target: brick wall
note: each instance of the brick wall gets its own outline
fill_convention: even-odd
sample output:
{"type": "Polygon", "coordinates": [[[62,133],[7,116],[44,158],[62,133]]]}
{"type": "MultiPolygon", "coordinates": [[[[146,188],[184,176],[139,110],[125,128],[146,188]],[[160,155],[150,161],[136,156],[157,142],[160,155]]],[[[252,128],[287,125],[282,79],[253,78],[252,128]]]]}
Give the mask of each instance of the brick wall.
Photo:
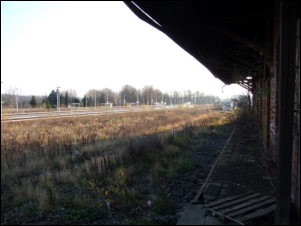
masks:
{"type": "MultiPolygon", "coordinates": [[[[280,44],[279,46],[280,28],[279,24],[280,18],[280,4],[276,2],[274,9],[273,42],[273,52],[272,65],[270,68],[270,72],[272,76],[270,80],[270,90],[271,88],[270,97],[270,116],[269,114],[270,120],[270,132],[269,137],[270,135],[270,151],[271,149],[275,158],[276,158],[278,150],[279,124],[279,68],[279,64],[280,44]]],[[[273,160],[276,161],[276,159],[273,160]]]]}
{"type": "MultiPolygon", "coordinates": [[[[272,45],[273,49],[272,54],[272,59],[269,66],[269,71],[264,70],[264,74],[260,74],[254,77],[252,82],[253,86],[253,108],[255,112],[257,125],[262,128],[262,134],[268,149],[272,151],[274,157],[274,161],[277,162],[279,135],[279,66],[280,48],[279,44],[280,38],[280,3],[275,1],[274,6],[273,29],[272,38],[273,42],[272,45]],[[269,95],[263,98],[258,98],[257,90],[261,88],[266,89],[266,90],[270,89],[269,95]]],[[[300,217],[300,19],[299,17],[297,24],[296,61],[295,103],[294,124],[294,136],[292,158],[292,173],[291,196],[293,204],[294,204],[299,217],[300,217]]]]}

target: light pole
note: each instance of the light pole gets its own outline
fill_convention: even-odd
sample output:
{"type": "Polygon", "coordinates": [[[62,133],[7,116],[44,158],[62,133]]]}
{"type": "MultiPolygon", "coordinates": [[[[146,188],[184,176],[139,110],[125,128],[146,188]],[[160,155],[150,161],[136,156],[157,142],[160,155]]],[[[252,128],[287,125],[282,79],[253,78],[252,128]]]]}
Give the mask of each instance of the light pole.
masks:
{"type": "Polygon", "coordinates": [[[16,91],[15,90],[16,94],[16,111],[18,114],[18,97],[17,92],[18,88],[15,89],[16,91]]]}
{"type": "Polygon", "coordinates": [[[60,113],[60,103],[59,92],[59,88],[61,87],[57,87],[57,110],[59,115],[60,113]]]}

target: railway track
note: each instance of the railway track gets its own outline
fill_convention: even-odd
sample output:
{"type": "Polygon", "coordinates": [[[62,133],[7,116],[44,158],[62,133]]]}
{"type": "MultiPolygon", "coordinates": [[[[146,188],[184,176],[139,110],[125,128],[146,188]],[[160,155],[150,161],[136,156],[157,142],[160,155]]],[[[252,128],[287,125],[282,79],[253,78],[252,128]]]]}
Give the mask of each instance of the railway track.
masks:
{"type": "MultiPolygon", "coordinates": [[[[111,110],[95,111],[86,111],[80,110],[82,111],[65,112],[59,112],[61,113],[55,112],[36,112],[30,113],[10,114],[2,116],[1,121],[1,123],[8,122],[16,121],[33,120],[43,119],[56,118],[70,117],[85,116],[97,115],[108,114],[115,114],[134,112],[140,112],[144,110],[141,108],[137,108],[139,109],[133,108],[135,109],[115,109],[111,110]]],[[[163,110],[163,108],[158,108],[154,110],[163,110]]],[[[152,109],[147,109],[148,112],[152,109]]]]}

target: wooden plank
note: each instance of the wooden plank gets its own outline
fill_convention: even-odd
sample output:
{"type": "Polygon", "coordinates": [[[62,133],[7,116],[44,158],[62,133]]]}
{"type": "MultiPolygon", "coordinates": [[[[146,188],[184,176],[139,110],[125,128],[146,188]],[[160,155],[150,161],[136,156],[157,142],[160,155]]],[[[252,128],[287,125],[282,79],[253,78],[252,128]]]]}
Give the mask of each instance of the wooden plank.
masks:
{"type": "Polygon", "coordinates": [[[251,200],[245,203],[232,207],[229,208],[221,211],[222,214],[228,214],[232,212],[234,212],[238,210],[242,210],[240,209],[245,208],[247,207],[264,201],[271,198],[270,196],[262,196],[262,197],[254,199],[251,200]]]}
{"type": "Polygon", "coordinates": [[[232,218],[222,214],[221,213],[210,208],[207,209],[210,210],[214,215],[218,215],[220,220],[224,223],[225,223],[225,218],[229,219],[241,225],[244,225],[244,223],[243,223],[238,220],[234,218],[232,218]]]}
{"type": "Polygon", "coordinates": [[[239,221],[243,223],[247,222],[254,219],[265,216],[266,215],[270,214],[274,212],[276,207],[276,204],[273,205],[265,209],[259,209],[257,212],[249,214],[243,217],[238,220],[239,221]]]}
{"type": "Polygon", "coordinates": [[[200,198],[206,186],[214,171],[223,153],[225,148],[229,142],[232,137],[233,134],[236,128],[237,127],[235,127],[232,132],[229,139],[228,140],[226,144],[220,154],[214,165],[211,169],[211,170],[208,175],[205,181],[202,185],[196,196],[194,198],[192,202],[192,204],[197,204],[199,202],[199,198],[200,198]]]}
{"type": "Polygon", "coordinates": [[[273,199],[270,199],[263,202],[258,203],[260,204],[253,205],[249,207],[243,209],[230,214],[226,214],[230,217],[234,217],[238,216],[242,214],[249,213],[247,212],[253,211],[259,208],[267,206],[275,203],[277,201],[273,199]]]}
{"type": "Polygon", "coordinates": [[[261,194],[257,193],[255,194],[253,194],[249,196],[236,200],[229,202],[226,203],[218,206],[213,207],[212,209],[216,210],[220,210],[221,209],[226,208],[242,203],[247,201],[253,198],[255,198],[261,196],[261,194]]]}
{"type": "Polygon", "coordinates": [[[248,192],[241,195],[236,196],[232,197],[224,198],[210,203],[206,205],[204,205],[205,208],[212,207],[223,203],[228,201],[232,201],[246,196],[255,193],[252,191],[248,191],[248,192]]]}

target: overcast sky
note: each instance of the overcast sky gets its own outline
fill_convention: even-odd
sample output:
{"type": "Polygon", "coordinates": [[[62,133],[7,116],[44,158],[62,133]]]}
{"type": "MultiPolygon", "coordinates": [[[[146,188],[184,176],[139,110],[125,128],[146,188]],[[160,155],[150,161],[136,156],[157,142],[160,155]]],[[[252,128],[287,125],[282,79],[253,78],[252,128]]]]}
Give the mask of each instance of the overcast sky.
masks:
{"type": "Polygon", "coordinates": [[[202,65],[164,34],[141,20],[133,14],[123,2],[105,2],[101,1],[83,2],[20,2],[1,1],[1,82],[1,93],[6,93],[10,87],[16,87],[22,90],[22,95],[41,95],[48,94],[59,85],[62,90],[75,89],[81,98],[90,89],[110,88],[114,91],[120,91],[123,85],[128,84],[138,89],[146,85],[151,85],[163,91],[182,90],[202,91],[206,94],[211,94],[226,98],[236,94],[246,93],[245,89],[237,85],[226,86],[222,91],[223,82],[216,78],[202,65]]]}

